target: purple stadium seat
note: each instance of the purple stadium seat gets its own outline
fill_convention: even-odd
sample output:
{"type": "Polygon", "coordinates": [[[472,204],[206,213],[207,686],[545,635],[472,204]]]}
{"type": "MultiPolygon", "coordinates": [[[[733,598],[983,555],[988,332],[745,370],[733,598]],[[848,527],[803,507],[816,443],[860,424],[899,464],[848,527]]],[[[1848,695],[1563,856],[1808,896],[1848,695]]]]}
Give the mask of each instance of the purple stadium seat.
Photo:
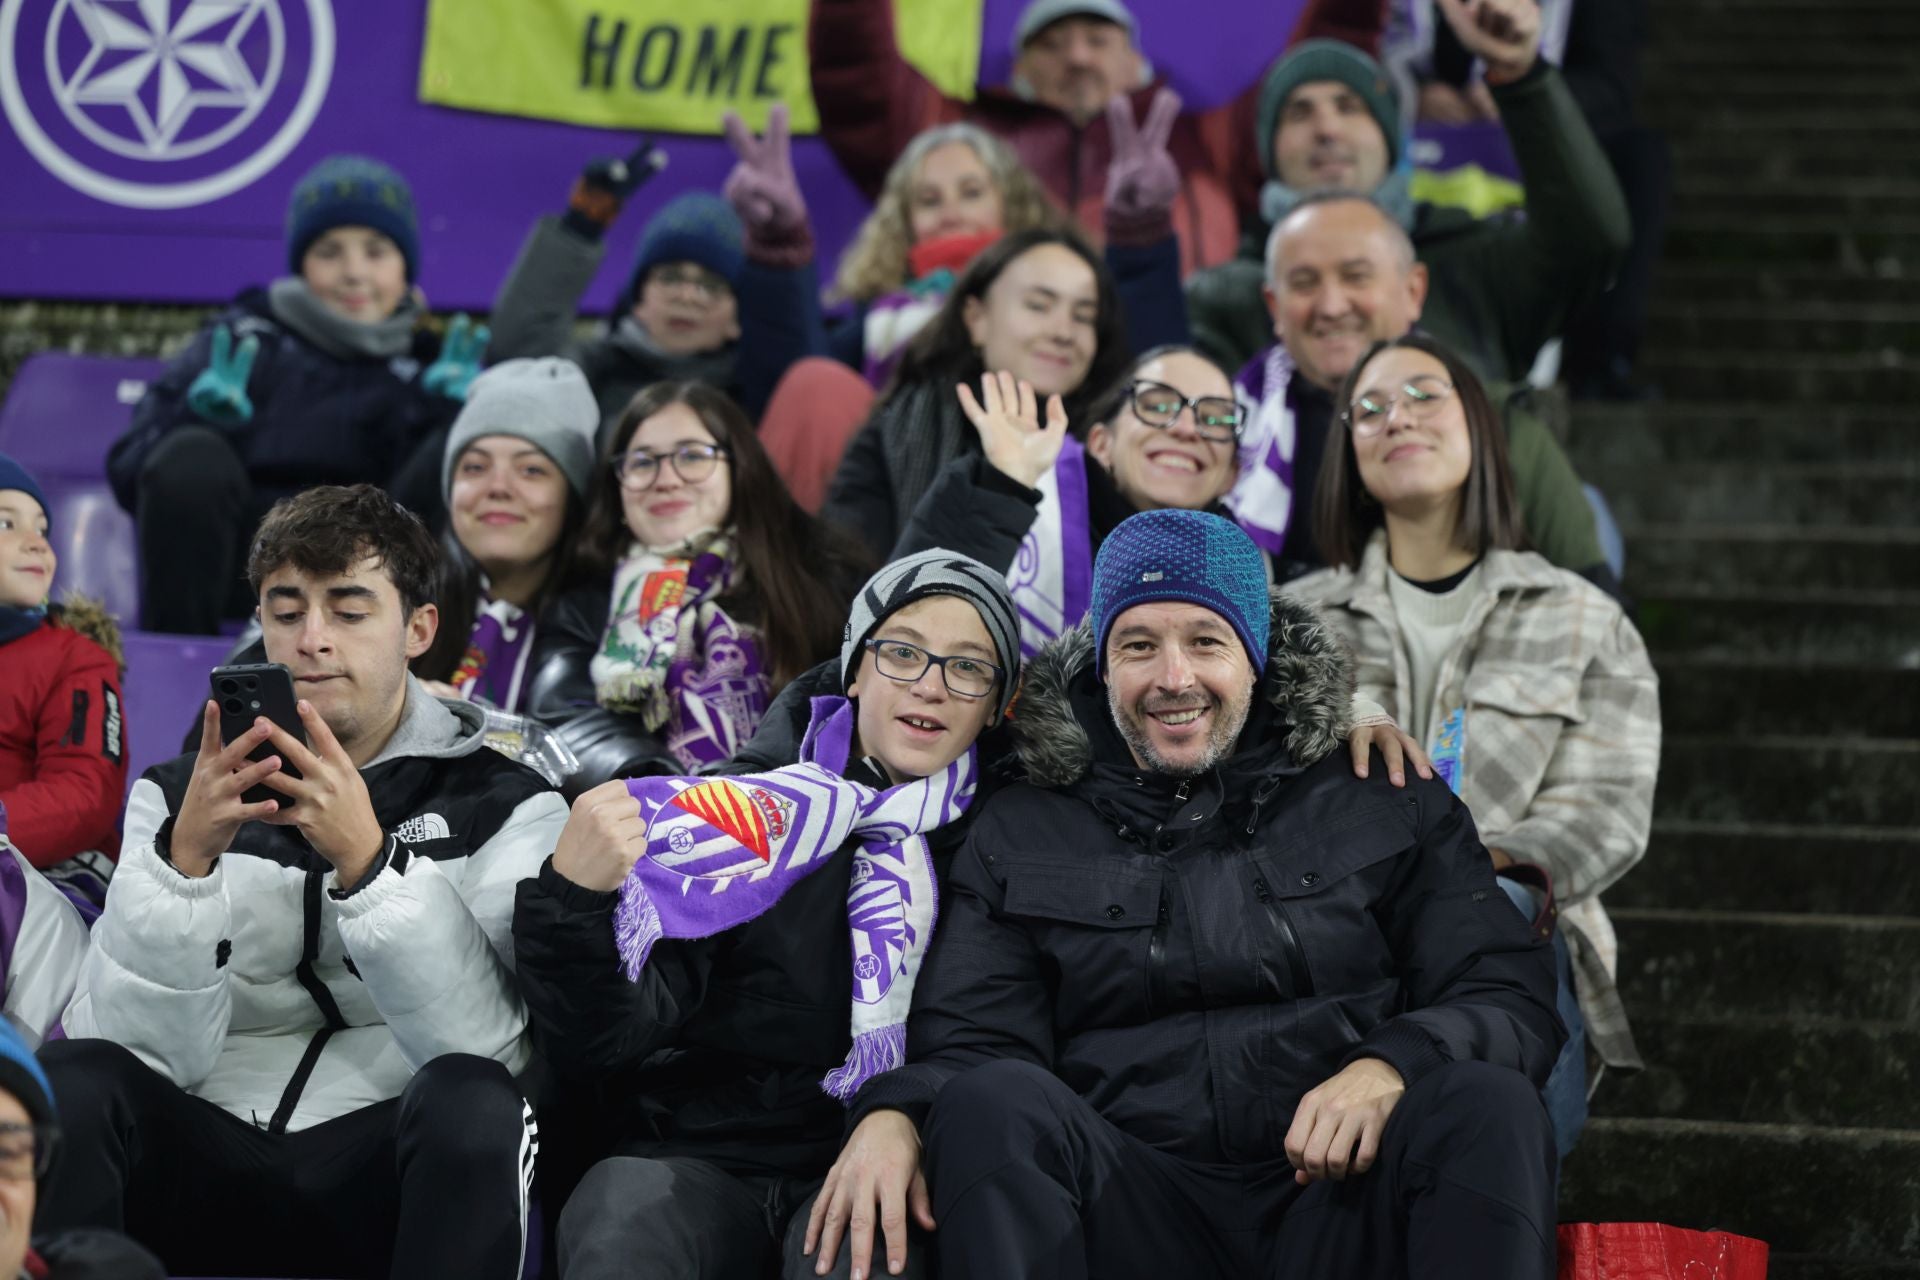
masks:
{"type": "Polygon", "coordinates": [[[208,696],[208,672],[226,656],[232,643],[224,638],[186,637],[129,631],[123,636],[127,670],[123,685],[129,764],[129,787],[148,768],[180,754],[182,738],[208,696]]]}
{"type": "Polygon", "coordinates": [[[133,521],[116,503],[106,481],[105,458],[109,447],[126,429],[134,406],[164,365],[157,361],[42,353],[29,358],[17,371],[0,412],[0,451],[14,457],[34,475],[47,494],[58,562],[57,590],[78,591],[102,600],[124,627],[138,626],[138,565],[133,521]]]}

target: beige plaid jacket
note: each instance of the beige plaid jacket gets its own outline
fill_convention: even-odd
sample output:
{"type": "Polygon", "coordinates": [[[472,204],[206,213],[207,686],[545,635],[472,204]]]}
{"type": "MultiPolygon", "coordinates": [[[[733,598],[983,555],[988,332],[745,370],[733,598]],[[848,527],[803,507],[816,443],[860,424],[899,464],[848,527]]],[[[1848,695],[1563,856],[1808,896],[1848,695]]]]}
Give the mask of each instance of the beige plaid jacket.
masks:
{"type": "MultiPolygon", "coordinates": [[[[1642,1065],[1616,988],[1617,944],[1599,894],[1642,858],[1648,841],[1661,738],[1657,683],[1643,640],[1615,601],[1589,583],[1530,552],[1489,551],[1481,566],[1482,587],[1454,646],[1442,660],[1427,721],[1436,737],[1455,710],[1465,709],[1458,788],[1486,844],[1550,870],[1576,972],[1576,986],[1591,1041],[1605,1063],[1628,1069],[1642,1065]]],[[[1376,700],[1401,719],[1410,683],[1406,653],[1387,588],[1386,534],[1375,533],[1357,571],[1324,570],[1290,583],[1286,591],[1319,606],[1356,653],[1357,695],[1376,700]]]]}

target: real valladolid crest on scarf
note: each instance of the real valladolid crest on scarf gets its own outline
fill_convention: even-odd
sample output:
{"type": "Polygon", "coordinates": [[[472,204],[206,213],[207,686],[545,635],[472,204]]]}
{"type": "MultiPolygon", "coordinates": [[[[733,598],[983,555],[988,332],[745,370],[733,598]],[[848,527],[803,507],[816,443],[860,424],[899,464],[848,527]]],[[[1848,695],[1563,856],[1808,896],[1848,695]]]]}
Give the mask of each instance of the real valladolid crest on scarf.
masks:
{"type": "Polygon", "coordinates": [[[823,1090],[845,1102],[868,1080],[905,1062],[905,1025],[914,985],[937,919],[936,878],[926,834],[961,817],[974,795],[977,779],[977,746],[936,775],[877,791],[841,777],[851,751],[855,721],[853,705],[844,697],[815,697],[799,763],[769,772],[708,779],[646,777],[627,781],[647,824],[646,849],[623,883],[614,916],[615,938],[629,977],[636,980],[660,938],[704,938],[754,919],[773,906],[787,889],[828,863],[850,838],[857,842],[846,904],[853,959],[852,1048],[844,1065],[825,1076],[823,1090]]]}

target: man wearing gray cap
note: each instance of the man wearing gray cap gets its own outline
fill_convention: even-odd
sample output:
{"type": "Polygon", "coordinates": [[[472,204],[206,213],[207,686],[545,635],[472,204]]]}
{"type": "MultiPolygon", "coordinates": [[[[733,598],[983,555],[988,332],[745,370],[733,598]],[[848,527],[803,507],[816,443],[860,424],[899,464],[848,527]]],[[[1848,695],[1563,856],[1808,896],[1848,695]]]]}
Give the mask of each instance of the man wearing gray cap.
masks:
{"type": "MultiPolygon", "coordinates": [[[[947,98],[902,57],[896,41],[891,0],[813,0],[809,32],[811,78],[822,135],[847,173],[870,199],[879,193],[890,165],[916,135],[935,125],[965,118],[1003,139],[1085,229],[1114,241],[1141,244],[1165,233],[1164,191],[1144,193],[1142,186],[1162,182],[1171,189],[1173,174],[1144,173],[1142,138],[1157,97],[1173,97],[1141,52],[1139,20],[1120,0],[1030,0],[1015,24],[1013,79],[1008,87],[982,86],[971,103],[947,98]],[[1156,230],[1130,225],[1151,211],[1156,230]]],[[[1181,243],[1182,275],[1232,257],[1239,228],[1225,177],[1202,138],[1203,113],[1186,112],[1175,120],[1165,146],[1179,172],[1170,219],[1181,243]]],[[[1154,122],[1178,109],[1177,99],[1154,112],[1154,122]]]]}

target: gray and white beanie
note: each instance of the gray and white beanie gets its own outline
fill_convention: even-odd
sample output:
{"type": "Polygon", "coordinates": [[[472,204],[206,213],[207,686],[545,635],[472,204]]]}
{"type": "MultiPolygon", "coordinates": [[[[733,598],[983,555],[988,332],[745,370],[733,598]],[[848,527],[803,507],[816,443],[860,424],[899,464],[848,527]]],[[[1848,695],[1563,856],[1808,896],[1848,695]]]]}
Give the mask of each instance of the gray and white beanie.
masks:
{"type": "Polygon", "coordinates": [[[598,404],[582,370],[572,361],[555,357],[509,359],[486,369],[472,382],[464,405],[451,427],[443,458],[443,494],[450,494],[455,465],[462,452],[476,439],[501,434],[525,440],[545,453],[559,467],[576,499],[587,497],[594,463],[595,435],[601,420],[598,404]]]}
{"type": "Polygon", "coordinates": [[[1017,614],[1004,577],[978,561],[956,552],[935,548],[888,563],[870,578],[853,600],[844,636],[841,659],[843,691],[852,682],[864,644],[888,617],[918,600],[937,595],[953,595],[972,604],[983,621],[1006,676],[994,720],[1003,716],[1019,685],[1020,649],[1017,614]]]}

